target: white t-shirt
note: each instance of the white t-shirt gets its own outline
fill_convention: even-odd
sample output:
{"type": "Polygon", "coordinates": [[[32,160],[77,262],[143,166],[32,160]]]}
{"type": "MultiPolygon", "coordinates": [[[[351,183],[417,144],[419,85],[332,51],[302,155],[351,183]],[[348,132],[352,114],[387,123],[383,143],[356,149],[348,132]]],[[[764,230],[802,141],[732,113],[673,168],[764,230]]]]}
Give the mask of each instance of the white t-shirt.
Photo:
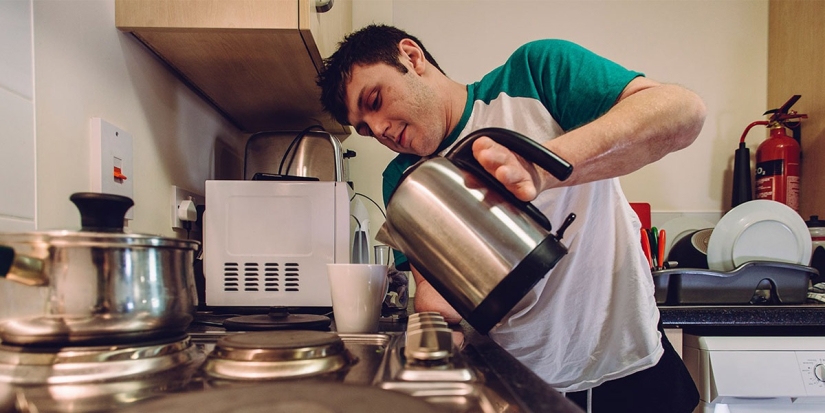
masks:
{"type": "MultiPolygon", "coordinates": [[[[607,381],[623,377],[655,365],[663,353],[657,324],[659,320],[651,274],[640,246],[640,222],[622,192],[618,177],[570,187],[555,188],[542,193],[533,202],[557,228],[572,211],[578,217],[566,231],[562,241],[570,251],[488,335],[557,390],[565,392],[589,389],[607,381]]],[[[468,87],[468,100],[460,124],[445,140],[438,152],[443,155],[461,137],[484,127],[499,127],[513,130],[543,143],[592,120],[609,110],[629,81],[639,75],[568,42],[557,40],[543,40],[526,44],[517,50],[505,64],[468,87]]],[[[402,171],[419,158],[401,154],[385,171],[385,201],[396,187],[402,171]]],[[[396,256],[396,263],[406,261],[404,256],[396,256]]]]}

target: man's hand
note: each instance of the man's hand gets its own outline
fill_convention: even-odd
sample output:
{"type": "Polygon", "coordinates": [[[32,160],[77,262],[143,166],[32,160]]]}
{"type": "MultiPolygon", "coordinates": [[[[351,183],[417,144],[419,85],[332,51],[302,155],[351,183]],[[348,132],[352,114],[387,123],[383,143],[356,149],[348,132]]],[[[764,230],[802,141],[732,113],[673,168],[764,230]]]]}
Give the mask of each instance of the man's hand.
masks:
{"type": "Polygon", "coordinates": [[[543,185],[548,174],[500,144],[485,136],[477,139],[473,144],[472,148],[474,157],[485,170],[492,175],[520,200],[527,202],[532,201],[544,189],[543,185]]]}

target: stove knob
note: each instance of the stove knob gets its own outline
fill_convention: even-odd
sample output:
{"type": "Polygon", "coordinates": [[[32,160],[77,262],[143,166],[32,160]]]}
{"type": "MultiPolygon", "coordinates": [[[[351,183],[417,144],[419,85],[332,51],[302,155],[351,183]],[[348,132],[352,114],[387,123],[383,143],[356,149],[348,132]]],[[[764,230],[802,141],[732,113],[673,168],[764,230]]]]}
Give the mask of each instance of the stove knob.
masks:
{"type": "Polygon", "coordinates": [[[422,361],[426,362],[441,361],[447,360],[452,354],[452,330],[448,328],[434,327],[428,327],[422,329],[407,331],[405,343],[404,356],[411,362],[422,361]]]}
{"type": "Polygon", "coordinates": [[[817,380],[821,382],[825,382],[825,364],[817,364],[814,368],[814,374],[817,380]]]}

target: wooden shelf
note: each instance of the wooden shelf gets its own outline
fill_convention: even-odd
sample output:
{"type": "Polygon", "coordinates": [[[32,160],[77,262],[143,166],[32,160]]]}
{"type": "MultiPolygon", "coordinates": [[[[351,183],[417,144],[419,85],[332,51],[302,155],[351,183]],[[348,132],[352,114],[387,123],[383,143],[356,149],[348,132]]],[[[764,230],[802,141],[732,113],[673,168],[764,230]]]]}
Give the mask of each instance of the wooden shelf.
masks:
{"type": "Polygon", "coordinates": [[[328,131],[342,138],[350,135],[350,128],[340,124],[324,112],[319,101],[320,91],[315,82],[323,58],[332,53],[338,41],[351,30],[351,3],[347,0],[335,0],[333,8],[325,13],[316,13],[314,0],[235,0],[230,2],[219,0],[116,0],[116,27],[132,34],[169,65],[178,76],[241,130],[251,133],[264,130],[297,129],[319,123],[328,131]]]}

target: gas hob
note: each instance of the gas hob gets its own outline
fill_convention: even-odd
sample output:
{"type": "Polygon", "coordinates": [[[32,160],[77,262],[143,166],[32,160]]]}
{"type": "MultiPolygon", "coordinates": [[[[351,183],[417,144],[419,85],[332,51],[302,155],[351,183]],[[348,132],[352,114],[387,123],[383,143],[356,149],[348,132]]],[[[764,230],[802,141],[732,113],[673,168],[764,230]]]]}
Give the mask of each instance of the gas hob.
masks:
{"type": "Polygon", "coordinates": [[[414,315],[406,330],[377,334],[339,334],[329,331],[298,330],[235,332],[213,329],[146,343],[87,347],[37,348],[0,345],[0,411],[25,412],[95,412],[136,409],[158,411],[178,411],[174,406],[186,405],[202,411],[223,406],[218,400],[229,398],[239,403],[273,406],[280,402],[302,407],[301,412],[326,411],[332,407],[357,408],[358,394],[398,411],[396,405],[425,406],[431,411],[464,412],[502,412],[519,403],[495,375],[485,373],[487,368],[477,354],[465,347],[463,332],[451,330],[442,320],[423,314],[414,315]]]}

